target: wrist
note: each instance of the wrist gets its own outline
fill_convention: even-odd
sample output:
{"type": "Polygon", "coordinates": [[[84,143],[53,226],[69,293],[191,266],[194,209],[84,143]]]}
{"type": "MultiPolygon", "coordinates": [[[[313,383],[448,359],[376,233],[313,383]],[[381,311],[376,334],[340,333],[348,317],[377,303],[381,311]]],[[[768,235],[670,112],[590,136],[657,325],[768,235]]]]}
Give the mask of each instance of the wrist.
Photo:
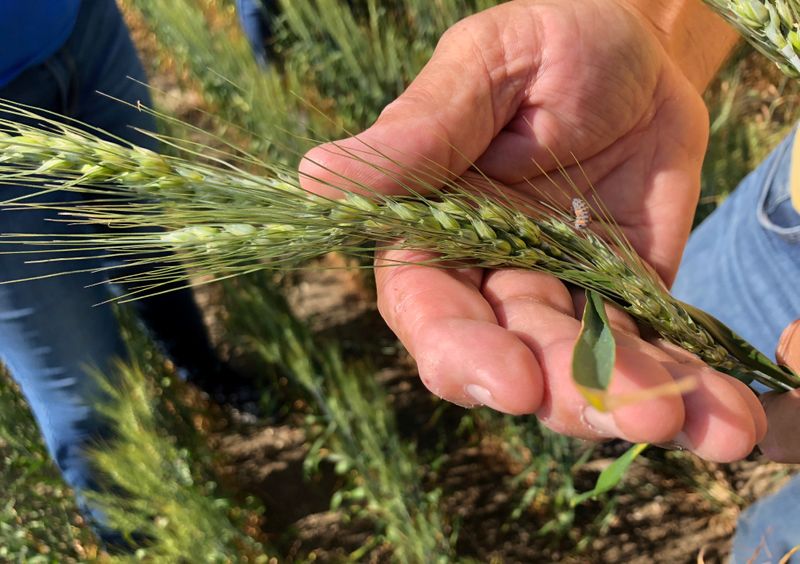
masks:
{"type": "Polygon", "coordinates": [[[739,39],[738,33],[719,16],[699,0],[617,0],[622,5],[643,21],[660,41],[668,55],[699,92],[703,92],[739,39]]]}

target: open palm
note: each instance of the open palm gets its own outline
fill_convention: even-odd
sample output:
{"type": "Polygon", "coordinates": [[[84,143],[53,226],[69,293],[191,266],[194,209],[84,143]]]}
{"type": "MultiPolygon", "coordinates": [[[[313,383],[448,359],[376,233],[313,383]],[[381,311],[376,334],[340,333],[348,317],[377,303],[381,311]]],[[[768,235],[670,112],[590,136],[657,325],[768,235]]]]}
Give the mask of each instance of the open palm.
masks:
{"type": "MultiPolygon", "coordinates": [[[[391,177],[342,154],[343,148],[362,152],[367,145],[387,156],[379,164],[407,179],[435,163],[458,178],[473,166],[514,191],[530,194],[532,186],[557,198],[562,193],[551,184],[560,163],[582,191],[591,185],[635,248],[668,284],[673,280],[689,231],[699,189],[699,173],[707,137],[707,118],[701,98],[662,46],[654,29],[637,13],[611,1],[518,1],[496,7],[458,23],[446,33],[429,63],[403,95],[385,109],[377,123],[357,137],[314,149],[300,167],[303,174],[342,186],[341,176],[386,192],[402,191],[391,177]]],[[[534,413],[556,431],[586,438],[620,436],[633,441],[659,442],[674,441],[712,460],[732,460],[746,455],[765,432],[766,420],[757,399],[743,384],[662,343],[640,340],[636,324],[621,312],[609,311],[617,332],[617,359],[610,393],[630,392],[693,376],[700,383],[692,393],[660,397],[602,414],[588,407],[570,380],[572,348],[580,328],[580,299],[558,280],[542,273],[506,270],[444,269],[410,265],[376,270],[381,314],[416,359],[424,385],[439,396],[462,405],[483,404],[508,413],[534,413]]],[[[420,262],[425,253],[392,250],[377,260],[420,262]]],[[[322,182],[306,180],[308,189],[331,192],[322,182]]]]}

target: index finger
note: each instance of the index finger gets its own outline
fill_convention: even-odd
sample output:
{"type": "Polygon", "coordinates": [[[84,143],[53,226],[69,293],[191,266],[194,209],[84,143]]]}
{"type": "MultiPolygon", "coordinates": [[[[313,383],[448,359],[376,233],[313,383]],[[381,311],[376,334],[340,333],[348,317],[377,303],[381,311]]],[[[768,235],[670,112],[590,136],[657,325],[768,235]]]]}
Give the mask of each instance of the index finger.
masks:
{"type": "Polygon", "coordinates": [[[421,380],[432,393],[462,406],[486,405],[499,411],[514,414],[533,413],[541,404],[543,391],[541,371],[533,353],[516,335],[499,326],[492,308],[480,292],[483,275],[480,269],[448,269],[410,264],[394,266],[388,264],[426,261],[434,257],[430,254],[411,251],[387,251],[379,257],[376,270],[379,309],[384,318],[417,362],[421,380]]]}

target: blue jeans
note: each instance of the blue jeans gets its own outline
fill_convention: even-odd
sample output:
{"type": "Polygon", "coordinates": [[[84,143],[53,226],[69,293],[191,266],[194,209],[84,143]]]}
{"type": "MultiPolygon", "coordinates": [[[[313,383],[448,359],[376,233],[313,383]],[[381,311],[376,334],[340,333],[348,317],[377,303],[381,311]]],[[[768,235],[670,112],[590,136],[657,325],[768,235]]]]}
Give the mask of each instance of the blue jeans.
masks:
{"type": "Polygon", "coordinates": [[[269,54],[268,46],[273,38],[273,26],[271,19],[277,16],[277,7],[274,0],[236,0],[236,7],[238,19],[241,27],[247,38],[254,56],[259,65],[265,68],[269,65],[269,54]]]}
{"type": "MultiPolygon", "coordinates": [[[[745,178],[734,193],[704,222],[692,233],[673,290],[677,297],[714,315],[772,359],[782,330],[800,316],[800,215],[792,207],[789,195],[789,179],[793,133],[752,173],[745,178]]],[[[778,493],[757,502],[741,516],[734,542],[731,562],[746,563],[758,552],[755,562],[777,561],[800,541],[800,476],[778,493]]]]}
{"type": "MultiPolygon", "coordinates": [[[[40,427],[46,445],[68,484],[78,492],[97,486],[96,475],[83,450],[95,440],[109,437],[109,429],[93,406],[104,399],[99,384],[85,372],[86,367],[96,367],[109,378],[114,378],[113,360],[126,358],[126,351],[111,307],[92,307],[111,298],[111,289],[105,284],[95,285],[102,278],[93,274],[79,274],[0,286],[0,357],[23,392],[40,427]]],[[[69,116],[140,145],[156,148],[154,139],[132,130],[132,126],[154,131],[155,124],[151,116],[104,96],[100,92],[131,103],[151,104],[143,70],[114,0],[84,0],[73,33],[59,52],[39,66],[32,67],[0,90],[0,98],[18,101],[69,116]]],[[[211,381],[218,363],[208,341],[200,314],[190,293],[184,290],[141,302],[137,309],[158,340],[190,379],[211,381]]],[[[73,232],[91,229],[44,221],[55,214],[44,211],[0,211],[0,233],[73,232]]],[[[7,281],[62,272],[66,263],[25,264],[20,256],[0,254],[0,278],[7,281]]],[[[0,201],[25,192],[19,188],[0,185],[0,201]]],[[[94,514],[101,536],[114,541],[115,535],[102,526],[102,517],[94,514]]],[[[101,265],[97,260],[74,264],[83,268],[101,265]]],[[[73,196],[56,194],[48,197],[61,201],[73,196]]]]}

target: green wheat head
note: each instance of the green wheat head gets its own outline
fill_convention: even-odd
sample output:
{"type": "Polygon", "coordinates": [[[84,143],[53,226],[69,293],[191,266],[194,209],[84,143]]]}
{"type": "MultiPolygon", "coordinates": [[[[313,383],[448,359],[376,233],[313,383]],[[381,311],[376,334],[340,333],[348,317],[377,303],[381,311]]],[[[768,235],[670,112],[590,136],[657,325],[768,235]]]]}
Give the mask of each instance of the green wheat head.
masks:
{"type": "Polygon", "coordinates": [[[795,0],[704,0],[708,5],[733,25],[752,45],[778,65],[784,74],[796,78],[800,77],[800,4],[795,0]]]}
{"type": "Polygon", "coordinates": [[[54,238],[48,235],[5,234],[1,241],[11,252],[26,253],[31,260],[65,261],[65,271],[80,271],[81,259],[102,256],[117,261],[100,269],[112,271],[113,280],[133,287],[127,299],[160,293],[177,282],[192,283],[184,267],[193,274],[219,279],[257,271],[300,268],[310,259],[332,251],[360,258],[370,257],[376,243],[387,249],[420,249],[437,253],[428,264],[530,269],[550,273],[565,281],[599,293],[669,340],[698,355],[714,367],[747,380],[754,378],[781,390],[798,386],[795,375],[774,365],[714,319],[673,299],[595,201],[595,208],[601,219],[599,232],[576,227],[570,214],[559,209],[555,202],[537,199],[532,187],[531,198],[510,195],[486,177],[450,182],[446,171],[434,168],[405,174],[414,185],[368,160],[377,150],[349,151],[350,157],[377,169],[406,190],[406,195],[388,196],[372,192],[368,186],[357,186],[370,197],[342,189],[338,200],[304,192],[295,170],[265,163],[246,153],[226,152],[166,138],[160,139],[196,159],[190,160],[98,138],[99,132],[84,131],[19,106],[3,103],[0,108],[21,118],[40,120],[42,128],[0,119],[0,184],[30,186],[32,195],[55,191],[79,192],[80,201],[37,203],[24,196],[5,202],[5,209],[50,208],[64,222],[102,226],[102,230],[54,238]],[[164,253],[174,253],[182,263],[164,262],[164,253]]]}

